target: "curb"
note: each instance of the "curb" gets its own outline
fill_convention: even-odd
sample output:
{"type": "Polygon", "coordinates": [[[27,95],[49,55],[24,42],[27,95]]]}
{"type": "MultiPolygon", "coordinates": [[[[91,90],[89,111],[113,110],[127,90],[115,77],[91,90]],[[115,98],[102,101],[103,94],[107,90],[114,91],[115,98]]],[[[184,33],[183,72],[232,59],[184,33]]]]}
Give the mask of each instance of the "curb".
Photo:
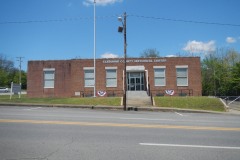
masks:
{"type": "MultiPolygon", "coordinates": [[[[69,108],[73,108],[90,109],[94,109],[99,110],[97,109],[104,110],[123,110],[123,106],[108,106],[94,105],[80,105],[62,104],[39,104],[21,103],[0,103],[0,106],[8,106],[31,107],[50,107],[69,108]]],[[[172,112],[191,113],[202,113],[221,114],[232,114],[236,115],[237,114],[226,112],[219,112],[215,111],[199,110],[185,109],[173,108],[155,107],[148,106],[150,107],[129,106],[127,106],[127,111],[140,111],[159,112],[172,112]]]]}
{"type": "Polygon", "coordinates": [[[51,107],[68,108],[74,108],[91,109],[112,109],[119,110],[124,108],[121,106],[101,106],[95,105],[97,106],[91,105],[79,105],[63,104],[43,104],[27,103],[0,103],[0,106],[11,106],[28,107],[47,107],[51,108],[51,107]]]}
{"type": "Polygon", "coordinates": [[[189,113],[205,113],[220,114],[224,114],[228,112],[221,112],[213,111],[201,110],[185,109],[173,108],[157,107],[131,107],[135,110],[142,111],[148,111],[163,112],[174,112],[189,113]]]}

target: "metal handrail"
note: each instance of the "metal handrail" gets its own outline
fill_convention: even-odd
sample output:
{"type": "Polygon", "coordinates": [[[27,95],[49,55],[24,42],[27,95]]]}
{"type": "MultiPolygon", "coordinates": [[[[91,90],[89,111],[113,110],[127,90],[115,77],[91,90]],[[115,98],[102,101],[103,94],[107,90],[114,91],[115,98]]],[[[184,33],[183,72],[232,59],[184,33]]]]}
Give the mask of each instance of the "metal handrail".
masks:
{"type": "Polygon", "coordinates": [[[240,99],[240,96],[238,97],[232,101],[227,104],[229,105],[239,99],[240,99]]]}
{"type": "MultiPolygon", "coordinates": [[[[178,89],[176,90],[175,91],[175,95],[179,94],[177,95],[181,96],[184,95],[189,96],[193,96],[193,90],[191,89],[178,89]]],[[[165,96],[166,95],[165,90],[161,89],[163,90],[151,90],[151,93],[156,96],[165,96]]]]}

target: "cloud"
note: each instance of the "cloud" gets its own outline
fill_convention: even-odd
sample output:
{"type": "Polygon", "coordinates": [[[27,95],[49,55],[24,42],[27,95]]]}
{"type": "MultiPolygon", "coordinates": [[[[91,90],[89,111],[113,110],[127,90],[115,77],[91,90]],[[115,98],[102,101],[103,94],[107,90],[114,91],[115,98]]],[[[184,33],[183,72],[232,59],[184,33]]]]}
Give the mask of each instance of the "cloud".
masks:
{"type": "Polygon", "coordinates": [[[166,57],[178,57],[176,55],[170,54],[171,55],[166,55],[166,57]]]}
{"type": "Polygon", "coordinates": [[[227,37],[226,40],[227,43],[235,43],[237,40],[233,37],[227,37]]]}
{"type": "Polygon", "coordinates": [[[83,0],[83,5],[88,7],[89,5],[90,7],[91,3],[84,1],[83,0]]]}
{"type": "Polygon", "coordinates": [[[188,42],[184,48],[182,49],[185,51],[192,53],[205,53],[214,52],[216,49],[215,41],[212,40],[208,42],[204,42],[198,41],[192,40],[194,41],[188,41],[188,42]]]}
{"type": "Polygon", "coordinates": [[[108,52],[107,52],[103,54],[102,53],[101,58],[118,58],[119,56],[115,54],[108,52]]]}
{"type": "MultiPolygon", "coordinates": [[[[111,4],[118,3],[116,2],[121,2],[124,0],[96,0],[96,5],[105,6],[111,4]]],[[[84,0],[83,3],[83,5],[88,6],[92,4],[93,4],[94,0],[84,0]]]]}

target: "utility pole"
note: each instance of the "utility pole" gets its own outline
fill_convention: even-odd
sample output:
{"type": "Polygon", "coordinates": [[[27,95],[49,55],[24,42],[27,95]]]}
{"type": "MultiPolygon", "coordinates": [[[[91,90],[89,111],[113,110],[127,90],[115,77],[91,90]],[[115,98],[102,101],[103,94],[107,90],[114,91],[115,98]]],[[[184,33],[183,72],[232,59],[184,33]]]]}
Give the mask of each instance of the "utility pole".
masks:
{"type": "Polygon", "coordinates": [[[21,60],[25,57],[16,57],[17,59],[18,62],[19,60],[19,83],[21,86],[21,67],[22,69],[21,64],[23,61],[21,60]]]}
{"type": "Polygon", "coordinates": [[[123,25],[118,27],[118,32],[122,33],[123,30],[124,38],[124,81],[123,79],[124,83],[124,87],[123,100],[123,107],[124,105],[123,110],[126,111],[127,109],[126,105],[127,101],[127,79],[126,66],[127,60],[126,62],[127,58],[127,40],[126,27],[127,29],[126,25],[127,15],[125,11],[124,14],[124,15],[120,17],[118,17],[118,20],[123,23],[121,24],[123,25]],[[122,19],[122,18],[123,18],[123,22],[122,19]]]}
{"type": "Polygon", "coordinates": [[[22,59],[23,58],[25,57],[16,57],[17,59],[18,62],[19,60],[19,82],[20,88],[19,99],[21,96],[21,91],[22,87],[21,80],[21,67],[22,69],[21,64],[23,62],[22,59]]]}
{"type": "Polygon", "coordinates": [[[126,18],[127,16],[125,11],[124,14],[124,20],[123,24],[124,32],[124,62],[125,60],[124,66],[125,64],[124,69],[124,86],[125,84],[124,89],[124,111],[126,111],[127,107],[126,108],[127,103],[126,105],[127,101],[127,94],[126,96],[127,92],[127,79],[126,81],[127,77],[126,68],[126,63],[127,63],[126,59],[127,55],[126,57],[127,51],[127,44],[126,29],[126,18]]]}
{"type": "Polygon", "coordinates": [[[96,0],[94,0],[94,92],[93,97],[96,97],[96,0]]]}

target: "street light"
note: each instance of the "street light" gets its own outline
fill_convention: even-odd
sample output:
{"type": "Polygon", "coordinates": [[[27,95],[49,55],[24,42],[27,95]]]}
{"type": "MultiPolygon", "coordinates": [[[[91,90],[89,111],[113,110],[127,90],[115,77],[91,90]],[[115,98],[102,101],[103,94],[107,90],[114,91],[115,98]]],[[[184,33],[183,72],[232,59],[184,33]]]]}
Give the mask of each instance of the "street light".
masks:
{"type": "Polygon", "coordinates": [[[123,31],[124,33],[124,90],[123,103],[124,107],[123,109],[125,112],[127,108],[126,105],[126,100],[127,98],[126,93],[127,89],[126,78],[127,74],[126,73],[126,62],[127,46],[126,31],[126,18],[127,16],[125,11],[123,17],[124,20],[122,20],[122,17],[118,17],[118,21],[122,22],[122,26],[119,26],[118,28],[118,32],[122,33],[123,31]]]}

